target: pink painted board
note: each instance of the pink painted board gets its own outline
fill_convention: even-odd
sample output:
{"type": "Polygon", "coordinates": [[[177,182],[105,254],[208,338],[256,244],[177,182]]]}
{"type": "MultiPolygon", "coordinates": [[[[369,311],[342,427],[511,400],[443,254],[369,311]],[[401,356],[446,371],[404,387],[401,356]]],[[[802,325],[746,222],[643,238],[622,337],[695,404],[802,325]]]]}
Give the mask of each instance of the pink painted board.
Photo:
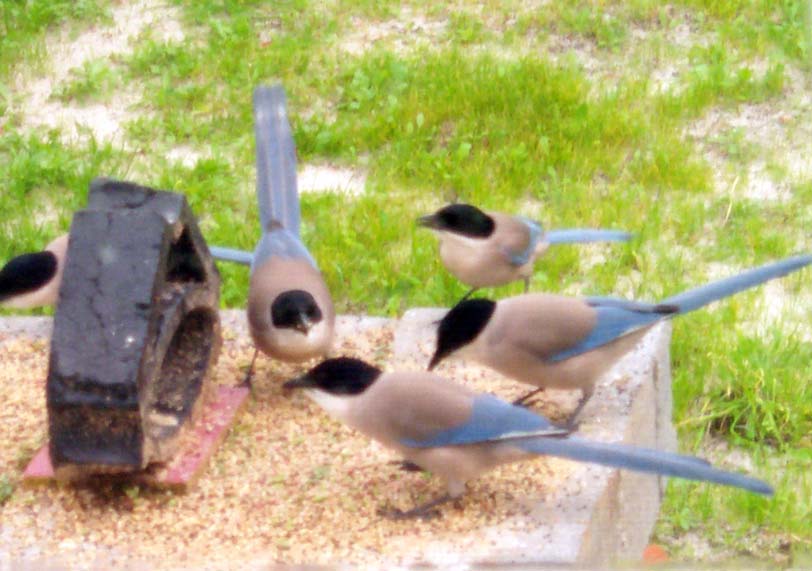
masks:
{"type": "MultiPolygon", "coordinates": [[[[218,387],[213,399],[206,404],[200,416],[185,438],[185,442],[173,460],[163,467],[156,470],[133,474],[133,478],[144,483],[158,487],[186,488],[201,472],[232,424],[250,392],[248,387],[218,387]]],[[[51,481],[55,479],[53,466],[50,459],[48,443],[37,452],[28,465],[23,475],[23,481],[29,483],[38,483],[51,481]]]]}

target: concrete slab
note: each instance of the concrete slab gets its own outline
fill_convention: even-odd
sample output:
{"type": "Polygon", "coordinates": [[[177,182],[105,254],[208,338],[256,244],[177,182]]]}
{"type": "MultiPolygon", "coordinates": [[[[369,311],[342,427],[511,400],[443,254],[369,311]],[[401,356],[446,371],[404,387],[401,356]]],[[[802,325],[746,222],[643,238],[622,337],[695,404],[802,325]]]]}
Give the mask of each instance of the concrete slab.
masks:
{"type": "MultiPolygon", "coordinates": [[[[170,488],[183,492],[196,481],[237,417],[251,391],[246,387],[217,387],[216,392],[204,405],[199,417],[194,423],[175,456],[169,463],[157,470],[151,470],[127,475],[128,480],[158,488],[170,488]]],[[[23,483],[27,485],[47,484],[55,482],[56,478],[49,452],[49,445],[45,444],[37,453],[28,465],[23,474],[23,483]]]]}
{"type": "Polygon", "coordinates": [[[49,339],[53,329],[53,321],[51,317],[37,317],[11,316],[0,318],[0,345],[7,341],[19,336],[23,336],[35,339],[49,339]]]}

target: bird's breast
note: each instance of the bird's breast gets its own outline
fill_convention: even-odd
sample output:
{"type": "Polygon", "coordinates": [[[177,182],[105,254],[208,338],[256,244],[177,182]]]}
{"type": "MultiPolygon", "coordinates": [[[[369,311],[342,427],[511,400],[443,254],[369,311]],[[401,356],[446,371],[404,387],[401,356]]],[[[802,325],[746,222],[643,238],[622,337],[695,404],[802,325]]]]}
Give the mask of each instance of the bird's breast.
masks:
{"type": "Polygon", "coordinates": [[[510,264],[505,253],[499,249],[492,240],[471,238],[445,233],[440,240],[440,257],[445,267],[462,282],[473,287],[489,287],[502,285],[516,280],[522,277],[519,269],[510,264]]]}
{"type": "Polygon", "coordinates": [[[330,350],[332,338],[331,325],[324,320],[313,326],[306,335],[294,329],[278,328],[271,325],[267,328],[259,331],[252,330],[252,335],[258,348],[272,357],[289,362],[301,362],[312,358],[325,356],[330,350]]]}

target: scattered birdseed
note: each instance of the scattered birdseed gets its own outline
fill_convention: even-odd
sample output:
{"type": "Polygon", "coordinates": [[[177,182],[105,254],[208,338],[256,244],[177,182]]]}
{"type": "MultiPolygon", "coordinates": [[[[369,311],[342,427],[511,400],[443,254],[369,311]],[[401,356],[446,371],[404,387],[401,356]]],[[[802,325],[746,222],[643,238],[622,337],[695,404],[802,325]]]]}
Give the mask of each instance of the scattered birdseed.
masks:
{"type": "MultiPolygon", "coordinates": [[[[426,521],[393,521],[377,515],[378,509],[392,507],[406,509],[444,493],[444,481],[423,473],[403,471],[390,461],[399,459],[377,443],[335,421],[302,394],[283,395],[281,384],[316,364],[288,365],[260,356],[256,362],[253,396],[197,483],[185,494],[106,482],[80,486],[57,485],[26,489],[19,485],[24,467],[47,438],[45,380],[47,372],[48,342],[23,337],[0,339],[0,390],[4,396],[0,414],[0,473],[14,488],[12,495],[0,508],[0,561],[17,562],[11,568],[86,569],[259,569],[273,564],[348,563],[361,567],[421,561],[421,546],[444,540],[475,546],[478,534],[498,526],[507,529],[532,526],[532,504],[566,482],[573,463],[547,458],[502,467],[469,484],[468,493],[455,504],[444,506],[438,518],[426,521]]],[[[393,338],[393,324],[381,320],[374,328],[340,327],[335,355],[353,355],[385,367],[393,338]]],[[[212,376],[215,384],[234,385],[241,382],[254,351],[246,332],[225,326],[223,349],[212,376]]],[[[447,364],[440,373],[477,389],[513,399],[522,389],[488,378],[487,370],[447,364]]],[[[425,370],[423,359],[412,364],[415,369],[425,370]]]]}

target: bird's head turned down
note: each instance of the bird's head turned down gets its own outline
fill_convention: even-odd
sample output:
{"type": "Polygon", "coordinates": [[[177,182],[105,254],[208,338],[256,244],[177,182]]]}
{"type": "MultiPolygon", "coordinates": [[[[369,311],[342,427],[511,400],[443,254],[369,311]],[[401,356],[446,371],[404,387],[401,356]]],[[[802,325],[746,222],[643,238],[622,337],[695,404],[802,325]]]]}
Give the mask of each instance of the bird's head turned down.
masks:
{"type": "Polygon", "coordinates": [[[432,214],[418,218],[417,224],[434,230],[450,232],[473,238],[486,238],[493,233],[495,226],[494,219],[481,210],[471,205],[462,203],[455,203],[444,207],[432,214]]]}
{"type": "Polygon", "coordinates": [[[431,370],[445,358],[454,352],[475,340],[486,326],[493,314],[496,307],[496,302],[488,299],[481,299],[477,298],[462,301],[452,308],[439,322],[435,352],[427,369],[431,370]]]}
{"type": "Polygon", "coordinates": [[[362,360],[348,357],[326,359],[302,376],[289,380],[282,386],[286,389],[317,389],[333,395],[342,396],[348,396],[361,394],[374,383],[382,373],[381,369],[369,364],[362,360]]]}
{"type": "Polygon", "coordinates": [[[49,282],[57,274],[58,264],[57,257],[49,250],[35,253],[24,254],[11,259],[0,271],[0,304],[10,298],[37,290],[49,282]]]}
{"type": "Polygon", "coordinates": [[[306,335],[312,326],[322,321],[323,317],[321,310],[311,294],[302,290],[290,290],[284,292],[276,297],[271,306],[271,319],[274,326],[283,329],[293,329],[306,335]]]}

